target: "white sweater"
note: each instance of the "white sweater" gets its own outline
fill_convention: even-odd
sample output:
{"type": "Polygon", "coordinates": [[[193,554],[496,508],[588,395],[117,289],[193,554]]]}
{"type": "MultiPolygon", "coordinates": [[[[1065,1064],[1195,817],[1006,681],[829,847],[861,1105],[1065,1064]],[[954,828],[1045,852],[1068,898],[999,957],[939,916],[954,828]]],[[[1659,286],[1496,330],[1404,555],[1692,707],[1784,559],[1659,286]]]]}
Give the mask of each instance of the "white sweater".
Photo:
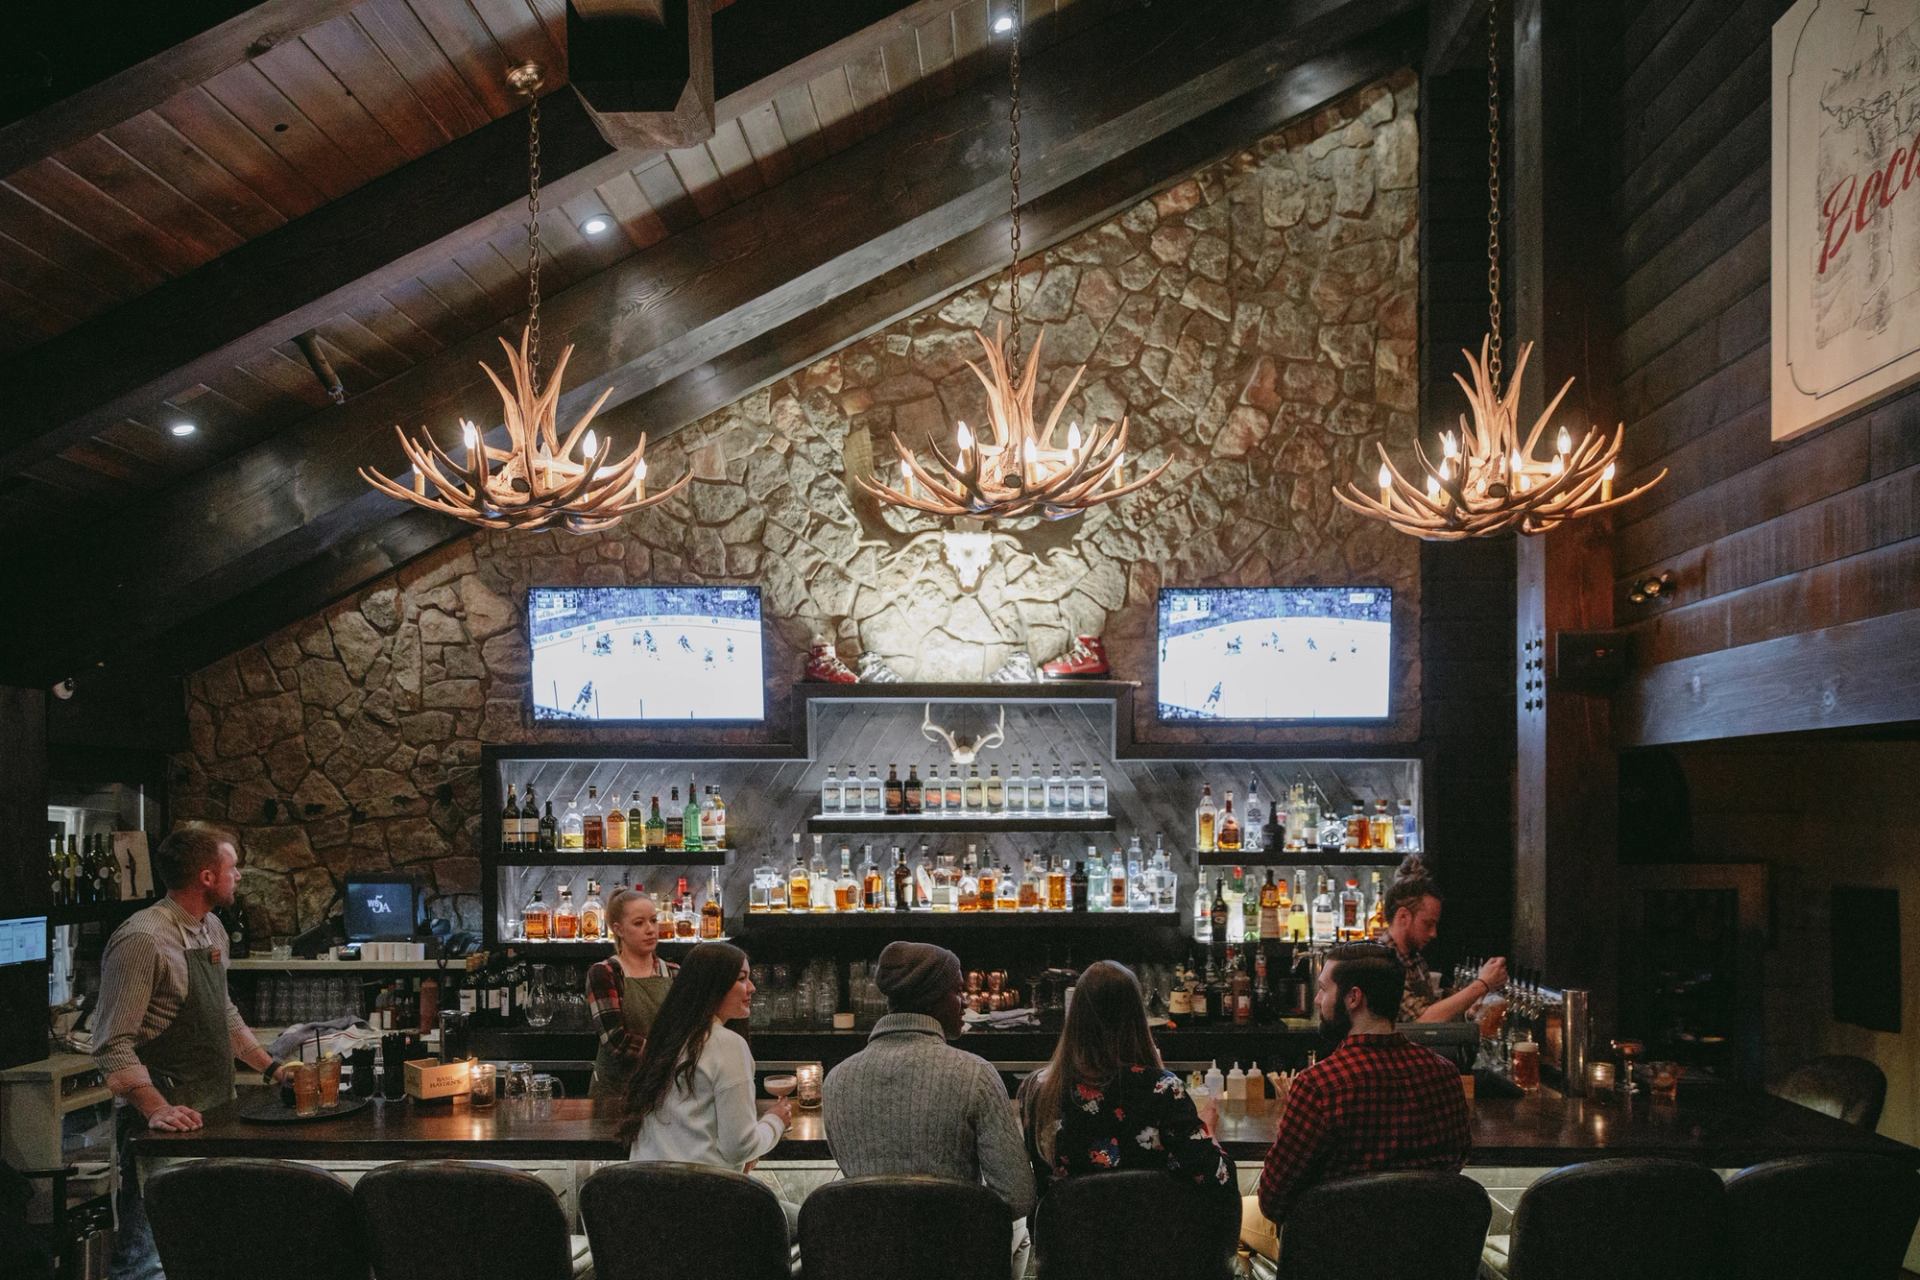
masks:
{"type": "Polygon", "coordinates": [[[630,1149],[634,1161],[679,1161],[743,1171],[745,1165],[770,1151],[785,1133],[778,1115],[757,1115],[754,1084],[754,1063],[746,1039],[716,1021],[698,1060],[689,1089],[676,1081],[670,1086],[660,1105],[647,1116],[630,1149]]]}

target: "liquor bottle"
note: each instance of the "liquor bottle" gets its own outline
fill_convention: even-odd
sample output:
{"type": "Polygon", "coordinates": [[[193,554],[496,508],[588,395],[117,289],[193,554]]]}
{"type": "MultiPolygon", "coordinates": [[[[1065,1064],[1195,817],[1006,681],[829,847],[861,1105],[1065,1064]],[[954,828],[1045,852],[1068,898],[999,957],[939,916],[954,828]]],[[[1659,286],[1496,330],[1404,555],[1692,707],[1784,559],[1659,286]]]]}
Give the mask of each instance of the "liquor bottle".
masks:
{"type": "Polygon", "coordinates": [[[1050,911],[1063,911],[1068,909],[1068,874],[1065,868],[1058,865],[1053,855],[1049,855],[1046,876],[1046,909],[1050,911]]]}
{"type": "Polygon", "coordinates": [[[976,883],[976,897],[979,910],[985,912],[996,911],[999,907],[998,897],[1000,882],[999,874],[989,858],[979,867],[976,883]]]}
{"type": "Polygon", "coordinates": [[[1316,943],[1330,943],[1336,941],[1338,929],[1337,905],[1333,891],[1333,881],[1330,876],[1324,878],[1320,889],[1313,899],[1310,913],[1311,931],[1311,940],[1316,943]]]}
{"type": "Polygon", "coordinates": [[[831,913],[834,908],[834,882],[828,867],[823,848],[824,836],[816,833],[813,837],[813,851],[809,866],[809,894],[810,910],[815,913],[831,913]]]}
{"type": "Polygon", "coordinates": [[[957,910],[961,912],[975,912],[981,909],[979,877],[976,872],[977,864],[977,845],[969,844],[967,853],[957,874],[955,885],[957,910]]]}
{"type": "Polygon", "coordinates": [[[545,804],[538,826],[538,851],[543,857],[557,853],[559,845],[559,827],[552,810],[552,802],[550,798],[545,804]]]}
{"type": "Polygon", "coordinates": [[[1234,794],[1230,789],[1226,794],[1224,808],[1219,815],[1216,833],[1216,848],[1222,852],[1236,852],[1240,850],[1242,841],[1240,824],[1234,814],[1234,794]]]}
{"type": "Polygon", "coordinates": [[[904,790],[897,772],[897,765],[890,762],[883,790],[883,807],[885,813],[895,815],[905,812],[904,790]]]}
{"type": "Polygon", "coordinates": [[[1069,815],[1083,815],[1087,813],[1087,789],[1086,782],[1081,772],[1080,762],[1075,762],[1071,768],[1065,784],[1065,812],[1069,815]]]}
{"type": "Polygon", "coordinates": [[[600,886],[597,880],[589,878],[587,882],[587,895],[580,908],[578,923],[579,938],[584,941],[600,941],[605,933],[605,908],[600,896],[600,886]]]}
{"type": "Polygon", "coordinates": [[[1244,811],[1246,818],[1242,833],[1242,849],[1248,852],[1258,852],[1263,848],[1262,813],[1258,777],[1250,778],[1244,811]]]}
{"type": "MultiPolygon", "coordinates": [[[[1277,852],[1282,851],[1286,848],[1286,822],[1284,809],[1281,801],[1277,800],[1271,804],[1261,835],[1262,844],[1265,849],[1277,852]]],[[[1250,807],[1249,814],[1250,823],[1257,815],[1250,807]]]]}
{"type": "Polygon", "coordinates": [[[521,812],[517,804],[513,788],[509,785],[506,789],[505,803],[501,815],[501,850],[508,855],[517,855],[529,852],[521,845],[521,812]]]}
{"type": "Polygon", "coordinates": [[[808,912],[811,907],[811,877],[802,853],[800,833],[796,832],[792,835],[792,855],[787,874],[788,910],[795,912],[808,912]]]}
{"type": "Polygon", "coordinates": [[[560,822],[560,845],[563,850],[576,851],[584,849],[584,826],[582,816],[576,798],[575,802],[570,802],[560,822]]]}
{"type": "Polygon", "coordinates": [[[1369,822],[1362,802],[1355,801],[1345,823],[1344,847],[1349,850],[1366,850],[1369,846],[1369,822]]]}
{"type": "Polygon", "coordinates": [[[929,765],[924,781],[921,798],[921,813],[937,816],[945,812],[945,794],[939,771],[939,765],[935,763],[929,765]]]}
{"type": "Polygon", "coordinates": [[[997,877],[994,910],[998,912],[1017,911],[1021,908],[1021,886],[1019,878],[1015,876],[1009,864],[1003,864],[997,877]]]}
{"type": "Polygon", "coordinates": [[[895,861],[892,873],[894,896],[894,907],[896,911],[905,912],[911,910],[913,894],[913,877],[911,871],[907,865],[904,850],[897,845],[892,847],[895,861]]]}
{"type": "Polygon", "coordinates": [[[960,814],[965,808],[963,786],[956,763],[948,766],[944,788],[944,810],[951,815],[960,814]]]}
{"type": "Polygon", "coordinates": [[[1305,848],[1306,820],[1306,808],[1303,785],[1295,782],[1290,789],[1286,813],[1286,850],[1297,851],[1305,848]]]}
{"type": "Polygon", "coordinates": [[[559,887],[559,902],[552,916],[552,937],[557,940],[566,941],[577,939],[578,934],[578,914],[574,905],[570,883],[562,883],[559,887]]]}
{"type": "Polygon", "coordinates": [[[1196,945],[1210,944],[1213,939],[1211,903],[1203,876],[1195,887],[1193,899],[1193,938],[1196,945]]]}
{"type": "Polygon", "coordinates": [[[1321,847],[1322,809],[1317,789],[1307,793],[1302,809],[1303,849],[1310,851],[1318,851],[1321,847]]]}
{"type": "Polygon", "coordinates": [[[748,914],[763,914],[773,910],[773,887],[777,881],[784,885],[784,879],[773,866],[769,858],[764,857],[756,867],[750,887],[748,914]]]}
{"type": "Polygon", "coordinates": [[[1295,891],[1291,896],[1291,901],[1287,916],[1286,935],[1288,940],[1295,943],[1308,942],[1310,935],[1309,901],[1305,893],[1304,873],[1297,873],[1295,891]]]}
{"type": "Polygon", "coordinates": [[[677,785],[670,787],[670,794],[663,826],[663,850],[668,853],[683,852],[685,847],[684,825],[682,818],[683,808],[680,802],[677,785]]]}
{"type": "Polygon", "coordinates": [[[604,827],[605,849],[612,851],[623,851],[628,849],[626,816],[615,792],[611,793],[610,801],[605,814],[604,827]]]}
{"type": "Polygon", "coordinates": [[[582,850],[597,851],[606,849],[605,836],[604,813],[598,800],[596,785],[589,784],[587,790],[587,802],[581,813],[583,836],[582,850]]]}
{"type": "Polygon", "coordinates": [[[863,846],[862,887],[862,906],[867,911],[882,911],[886,905],[886,887],[884,877],[872,858],[871,845],[863,846]]]}
{"type": "Polygon", "coordinates": [[[713,787],[710,783],[705,790],[699,810],[698,820],[702,850],[715,850],[719,849],[716,817],[717,801],[713,787]]]}
{"type": "Polygon", "coordinates": [[[861,884],[854,878],[849,847],[843,842],[840,852],[840,871],[834,887],[834,908],[836,912],[854,912],[862,909],[861,884]]]}
{"type": "Polygon", "coordinates": [[[984,786],[984,806],[987,811],[993,813],[1005,812],[1006,807],[1006,792],[1004,782],[999,773],[997,765],[992,765],[984,786]]]}
{"type": "Polygon", "coordinates": [[[51,904],[57,906],[67,905],[65,883],[62,862],[61,840],[56,835],[51,842],[51,849],[48,861],[48,873],[51,904]]]}
{"type": "Polygon", "coordinates": [[[1196,853],[1210,853],[1216,850],[1215,826],[1217,813],[1209,784],[1203,784],[1201,799],[1195,811],[1196,853]]]}
{"type": "Polygon", "coordinates": [[[1010,762],[1009,773],[1004,783],[1001,809],[1008,814],[1022,814],[1028,810],[1027,779],[1017,762],[1010,762]]]}
{"type": "Polygon", "coordinates": [[[916,814],[922,812],[923,785],[918,773],[917,763],[910,763],[908,776],[902,787],[902,812],[916,814]]]}
{"type": "Polygon", "coordinates": [[[1067,783],[1061,772],[1059,760],[1055,760],[1045,780],[1045,812],[1050,816],[1064,816],[1067,812],[1067,783]]]}
{"type": "Polygon", "coordinates": [[[541,942],[549,940],[551,918],[549,910],[543,901],[541,890],[537,887],[521,912],[522,933],[528,941],[541,942]]]}
{"type": "Polygon", "coordinates": [[[1216,944],[1227,944],[1233,937],[1229,927],[1230,908],[1226,896],[1226,882],[1224,877],[1217,877],[1210,912],[1210,938],[1216,944]]]}
{"type": "Polygon", "coordinates": [[[820,797],[820,813],[829,815],[842,813],[843,809],[843,791],[835,766],[829,765],[827,774],[821,788],[820,797]]]}
{"type": "Polygon", "coordinates": [[[723,913],[717,875],[717,871],[710,879],[706,898],[702,906],[699,930],[699,937],[705,940],[719,939],[723,934],[723,913]]]}
{"type": "Polygon", "coordinates": [[[685,852],[698,852],[704,849],[701,831],[701,817],[696,784],[690,775],[689,791],[686,803],[681,813],[682,847],[685,852]]]}
{"type": "Polygon", "coordinates": [[[640,792],[637,786],[632,793],[626,816],[627,834],[627,849],[634,851],[644,851],[648,846],[646,809],[642,805],[640,792]]]}
{"type": "MultiPolygon", "coordinates": [[[[1266,950],[1262,948],[1255,951],[1254,965],[1255,969],[1252,995],[1253,999],[1253,1020],[1262,1023],[1272,1023],[1278,1021],[1273,992],[1268,980],[1268,960],[1266,950]]],[[[1257,1083],[1261,1078],[1257,1069],[1250,1072],[1250,1078],[1257,1083]]]]}
{"type": "Polygon", "coordinates": [[[1380,871],[1373,871],[1371,877],[1372,903],[1367,922],[1366,937],[1371,940],[1381,940],[1387,935],[1387,923],[1384,912],[1384,898],[1381,883],[1382,877],[1380,871]]]}
{"type": "Polygon", "coordinates": [[[1088,911],[1106,911],[1110,905],[1111,887],[1109,873],[1106,865],[1099,855],[1095,845],[1088,844],[1087,855],[1082,865],[1086,876],[1088,911]]]}
{"type": "Polygon", "coordinates": [[[1398,802],[1395,823],[1395,836],[1397,850],[1404,852],[1417,852],[1421,848],[1411,801],[1403,799],[1398,802]]]}
{"type": "Polygon", "coordinates": [[[1108,869],[1108,909],[1114,911],[1124,911],[1129,909],[1131,904],[1129,894],[1138,874],[1138,837],[1134,836],[1131,850],[1135,856],[1130,861],[1124,860],[1117,846],[1108,869]]]}
{"type": "Polygon", "coordinates": [[[1270,867],[1266,872],[1265,880],[1259,892],[1257,926],[1259,938],[1273,940],[1280,938],[1281,922],[1280,910],[1281,891],[1276,882],[1274,870],[1270,867]]]}
{"type": "Polygon", "coordinates": [[[983,782],[979,775],[977,765],[969,765],[969,774],[963,785],[963,809],[976,814],[985,810],[985,794],[983,782]]]}
{"type": "Polygon", "coordinates": [[[1069,890],[1071,910],[1078,913],[1086,913],[1089,908],[1089,879],[1085,861],[1075,864],[1069,879],[1069,890]]]}
{"type": "Polygon", "coordinates": [[[952,856],[943,854],[938,856],[931,874],[931,910],[936,913],[949,913],[956,911],[955,875],[952,868],[952,856]]]}
{"type": "Polygon", "coordinates": [[[1021,911],[1040,911],[1043,895],[1043,886],[1030,856],[1023,859],[1023,870],[1017,888],[1017,908],[1021,911]]]}
{"type": "Polygon", "coordinates": [[[1389,813],[1387,803],[1383,798],[1375,801],[1373,816],[1369,828],[1372,849],[1391,852],[1395,847],[1395,826],[1393,817],[1389,813]]]}
{"type": "Polygon", "coordinates": [[[1109,788],[1100,764],[1095,761],[1087,785],[1087,812],[1094,816],[1104,816],[1108,813],[1109,797],[1109,788]]]}
{"type": "Polygon", "coordinates": [[[877,766],[869,763],[867,775],[862,791],[862,811],[867,814],[881,814],[886,811],[884,789],[877,773],[877,766]]]}
{"type": "Polygon", "coordinates": [[[645,832],[644,847],[648,853],[657,854],[665,852],[667,845],[667,836],[666,825],[661,813],[658,794],[651,796],[649,812],[645,821],[645,832]]]}
{"type": "Polygon", "coordinates": [[[1362,940],[1365,935],[1366,910],[1363,896],[1359,891],[1357,879],[1350,874],[1338,899],[1340,941],[1362,940]]]}
{"type": "MultiPolygon", "coordinates": [[[[229,954],[232,959],[245,959],[251,956],[250,936],[247,911],[243,900],[236,898],[232,911],[233,920],[229,930],[229,954]]],[[[112,881],[112,889],[117,895],[118,887],[117,874],[112,881]]]]}
{"type": "Polygon", "coordinates": [[[1049,812],[1049,803],[1045,776],[1042,771],[1038,759],[1030,762],[1026,788],[1026,813],[1033,815],[1041,815],[1049,812]]]}
{"type": "Polygon", "coordinates": [[[1178,912],[1178,877],[1171,865],[1170,856],[1164,848],[1164,833],[1157,833],[1155,852],[1153,857],[1155,892],[1154,910],[1167,913],[1178,912]]]}
{"type": "Polygon", "coordinates": [[[729,821],[730,815],[729,808],[722,795],[716,787],[713,792],[715,806],[714,811],[716,849],[723,850],[729,848],[729,821]]]}
{"type": "Polygon", "coordinates": [[[694,938],[698,936],[700,925],[700,915],[693,895],[690,891],[685,877],[679,877],[677,881],[674,916],[675,934],[676,938],[694,938]]]}

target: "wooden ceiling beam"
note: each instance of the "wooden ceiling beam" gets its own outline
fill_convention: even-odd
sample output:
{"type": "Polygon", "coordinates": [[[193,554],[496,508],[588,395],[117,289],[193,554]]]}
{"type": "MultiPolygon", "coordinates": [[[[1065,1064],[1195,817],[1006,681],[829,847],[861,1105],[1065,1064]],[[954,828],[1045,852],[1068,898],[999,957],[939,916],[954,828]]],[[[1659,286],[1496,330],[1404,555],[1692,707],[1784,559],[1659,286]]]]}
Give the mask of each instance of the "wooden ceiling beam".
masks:
{"type": "MultiPolygon", "coordinates": [[[[0,174],[11,174],[47,156],[153,108],[175,95],[350,11],[360,0],[266,0],[224,17],[234,4],[185,3],[181,0],[157,0],[139,21],[150,27],[156,50],[148,57],[0,127],[0,174]],[[206,18],[214,23],[193,34],[191,29],[206,18]]],[[[35,24],[73,21],[54,5],[35,24]]],[[[61,33],[62,45],[88,39],[84,31],[61,33]]],[[[33,51],[15,46],[8,57],[20,60],[33,51]]],[[[51,69],[57,85],[60,68],[51,69]]]]}
{"type": "MultiPolygon", "coordinates": [[[[0,429],[0,479],[16,473],[126,417],[141,417],[180,386],[202,383],[473,247],[512,231],[525,220],[526,122],[518,113],[482,127],[204,265],[0,364],[0,381],[18,398],[0,429]]],[[[718,119],[735,120],[831,68],[878,50],[899,34],[963,6],[968,0],[741,0],[713,16],[718,119]],[[785,63],[769,55],[769,46],[786,53],[785,63]]],[[[639,165],[646,153],[611,149],[574,93],[552,92],[542,100],[543,203],[554,208],[639,165]]]]}
{"type": "MultiPolygon", "coordinates": [[[[681,378],[702,379],[707,365],[825,307],[854,304],[857,292],[944,245],[988,228],[995,269],[1003,256],[1005,86],[937,105],[713,218],[621,262],[549,301],[543,327],[577,344],[560,413],[570,419],[603,389],[617,406],[681,378]]],[[[401,508],[367,488],[354,472],[359,463],[396,467],[393,423],[446,425],[463,416],[497,427],[498,401],[476,364],[500,356],[491,332],[454,347],[435,360],[102,522],[97,537],[44,550],[56,581],[84,564],[113,566],[110,582],[95,581],[94,602],[122,621],[113,631],[74,636],[50,628],[45,647],[135,643],[244,594],[392,520],[401,508]]],[[[1357,42],[1418,6],[1414,0],[1319,0],[1283,7],[1214,0],[1181,9],[1129,11],[1028,60],[1024,80],[1024,190],[1040,198],[1293,71],[1295,92],[1321,74],[1331,98],[1341,84],[1313,61],[1357,42]]],[[[733,397],[734,384],[718,381],[672,414],[683,421],[733,397]]],[[[818,337],[769,356],[753,376],[763,381],[822,345],[818,337]]],[[[861,333],[922,302],[911,290],[875,307],[861,333]]]]}

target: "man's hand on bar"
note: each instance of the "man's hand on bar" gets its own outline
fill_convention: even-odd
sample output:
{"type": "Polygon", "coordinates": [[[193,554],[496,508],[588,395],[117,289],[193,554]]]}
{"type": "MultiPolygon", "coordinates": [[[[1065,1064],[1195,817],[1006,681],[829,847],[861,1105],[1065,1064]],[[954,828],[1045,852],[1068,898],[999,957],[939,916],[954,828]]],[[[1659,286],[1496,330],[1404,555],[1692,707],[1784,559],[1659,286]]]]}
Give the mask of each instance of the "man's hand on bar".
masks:
{"type": "Polygon", "coordinates": [[[183,1105],[167,1104],[146,1115],[146,1122],[150,1129],[175,1132],[195,1130],[203,1127],[203,1118],[197,1110],[183,1105]]]}

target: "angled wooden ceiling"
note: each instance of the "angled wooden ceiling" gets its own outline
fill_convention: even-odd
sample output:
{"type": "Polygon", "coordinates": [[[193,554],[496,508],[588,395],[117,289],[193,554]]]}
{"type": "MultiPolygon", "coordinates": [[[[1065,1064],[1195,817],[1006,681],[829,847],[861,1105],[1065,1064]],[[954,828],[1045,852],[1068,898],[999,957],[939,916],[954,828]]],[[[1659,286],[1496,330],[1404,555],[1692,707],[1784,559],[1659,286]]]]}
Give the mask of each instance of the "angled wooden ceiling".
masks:
{"type": "MultiPolygon", "coordinates": [[[[112,626],[76,629],[57,615],[16,617],[0,635],[0,679],[41,681],[96,661],[203,662],[461,532],[369,493],[353,473],[359,461],[387,462],[392,423],[498,417],[476,366],[523,311],[525,124],[499,77],[521,59],[565,68],[565,0],[271,0],[201,36],[169,46],[176,76],[119,77],[0,127],[0,355],[14,410],[0,425],[0,526],[31,599],[70,597],[112,626]],[[332,405],[296,343],[315,333],[349,394],[332,405]],[[181,417],[200,429],[184,443],[164,431],[181,417]]],[[[989,0],[734,0],[714,13],[716,132],[705,144],[657,154],[611,151],[570,90],[543,100],[546,327],[579,343],[563,413],[608,387],[658,431],[681,425],[1004,264],[1004,84],[989,0]],[[600,238],[578,230],[595,213],[615,224],[600,238]]],[[[1024,132],[1035,221],[1055,239],[1414,56],[1417,0],[1198,0],[1178,7],[1127,0],[1023,0],[1029,29],[1024,132]]]]}

